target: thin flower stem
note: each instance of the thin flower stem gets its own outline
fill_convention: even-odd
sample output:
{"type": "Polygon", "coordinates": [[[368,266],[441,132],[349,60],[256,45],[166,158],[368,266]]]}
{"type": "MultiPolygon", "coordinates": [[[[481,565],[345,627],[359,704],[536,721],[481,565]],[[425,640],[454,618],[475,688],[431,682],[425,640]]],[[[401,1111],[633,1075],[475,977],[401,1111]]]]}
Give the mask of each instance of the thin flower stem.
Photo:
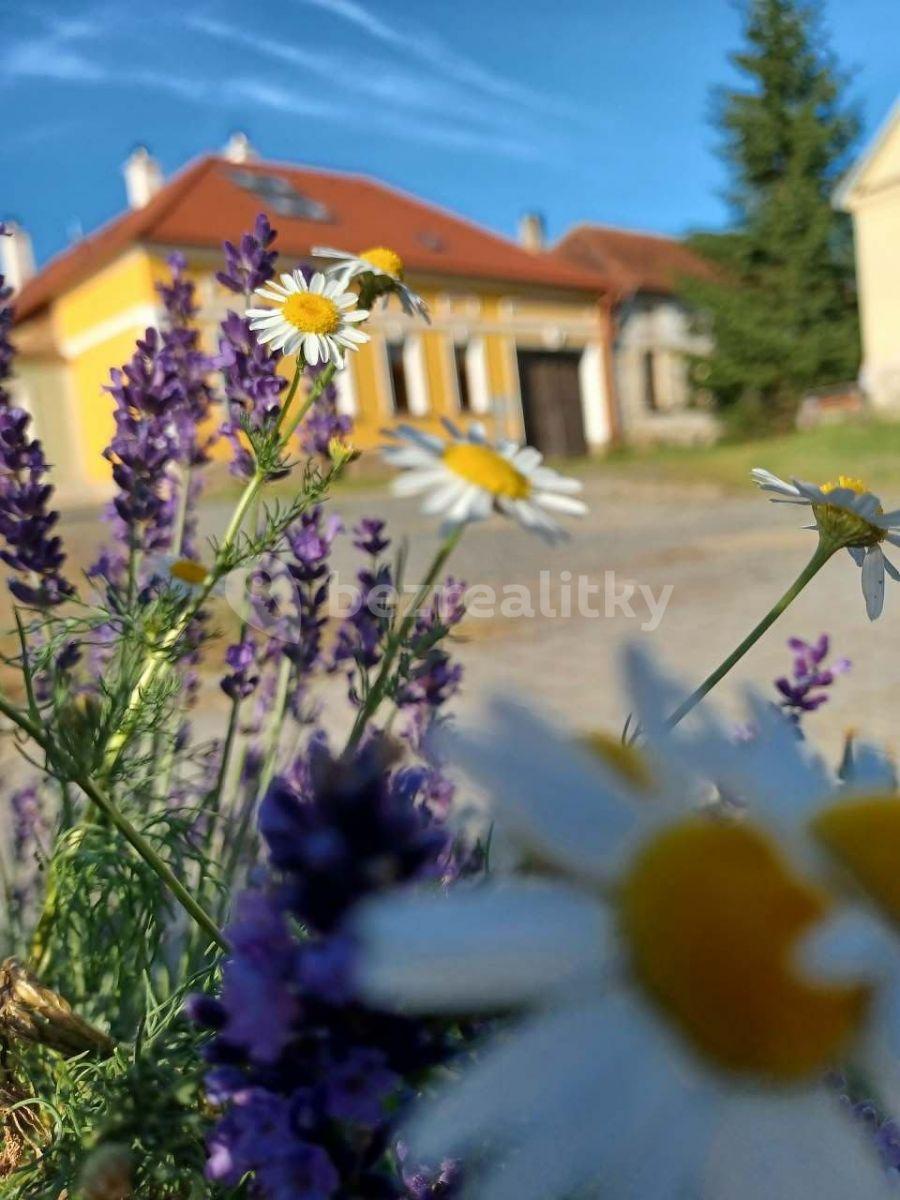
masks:
{"type": "Polygon", "coordinates": [[[38,724],[21,712],[0,694],[0,712],[20,728],[43,749],[51,763],[62,769],[63,773],[83,790],[88,797],[154,872],[185,910],[222,950],[228,951],[228,944],[217,926],[148,841],[119,810],[113,801],[91,777],[81,772],[67,756],[60,753],[38,724]]]}
{"type": "MultiPolygon", "coordinates": [[[[105,775],[114,768],[132,730],[144,696],[167,659],[169,650],[178,642],[212,591],[219,577],[219,570],[214,566],[181,617],[176,621],[157,647],[149,656],[138,680],[133,688],[117,731],[109,740],[104,758],[103,769],[105,775]]],[[[244,521],[265,480],[265,476],[258,470],[247,484],[239,500],[220,545],[217,560],[221,560],[237,539],[244,521]]]]}
{"type": "MultiPolygon", "coordinates": [[[[290,429],[281,437],[281,449],[285,447],[317,399],[321,396],[325,389],[331,382],[337,371],[337,362],[331,361],[314,381],[296,417],[292,422],[290,429]]],[[[300,373],[299,360],[298,361],[298,370],[279,419],[278,427],[280,427],[281,421],[286,413],[295,392],[300,373]]]]}
{"type": "Polygon", "coordinates": [[[385,696],[390,680],[391,671],[397,655],[407,638],[418,612],[430,593],[432,588],[448,559],[458,544],[466,525],[458,525],[447,537],[439,549],[424,580],[397,630],[387,643],[379,671],[360,708],[351,731],[344,754],[352,752],[358,744],[369,721],[375,714],[385,696]]]}
{"type": "Polygon", "coordinates": [[[794,582],[763,618],[736,648],[671,715],[666,722],[666,728],[673,728],[721,681],[790,605],[837,550],[839,546],[821,536],[818,545],[809,562],[794,582]]]}
{"type": "Polygon", "coordinates": [[[289,657],[284,652],[278,671],[274,701],[266,734],[263,763],[257,794],[257,804],[266,791],[274,773],[287,707],[293,664],[289,657]]]}
{"type": "Polygon", "coordinates": [[[274,428],[277,433],[279,431],[296,393],[305,365],[304,356],[301,354],[296,357],[294,373],[286,396],[284,402],[281,407],[274,428]]]}

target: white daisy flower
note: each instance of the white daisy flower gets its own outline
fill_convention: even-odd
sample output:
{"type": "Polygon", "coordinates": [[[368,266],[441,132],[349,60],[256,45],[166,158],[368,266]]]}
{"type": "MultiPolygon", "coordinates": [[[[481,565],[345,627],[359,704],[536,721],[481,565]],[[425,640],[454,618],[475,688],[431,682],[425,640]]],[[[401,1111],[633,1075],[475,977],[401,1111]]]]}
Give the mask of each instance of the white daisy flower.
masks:
{"type": "Polygon", "coordinates": [[[421,1107],[405,1135],[421,1160],[467,1156],[478,1200],[558,1200],[586,1190],[626,1200],[750,1200],[762,1194],[782,1200],[841,1200],[890,1194],[874,1149],[821,1081],[824,1070],[847,1053],[863,1033],[871,989],[860,973],[809,971],[797,963],[796,952],[833,915],[830,901],[761,825],[716,819],[628,784],[627,775],[597,762],[523,710],[501,703],[490,728],[455,740],[456,761],[491,789],[498,817],[543,868],[540,878],[513,878],[444,892],[406,892],[368,904],[359,915],[362,985],[372,1002],[407,1012],[489,1012],[530,1009],[532,1014],[484,1048],[476,1063],[421,1107]]]}
{"type": "Polygon", "coordinates": [[[357,298],[338,278],[327,279],[322,273],[315,273],[308,282],[300,270],[281,275],[281,284],[271,281],[256,290],[255,295],[271,303],[271,307],[247,309],[251,327],[257,334],[258,341],[289,356],[302,354],[308,366],[334,361],[339,368],[343,367],[345,351],[358,349],[359,345],[369,340],[368,335],[355,326],[369,317],[367,311],[356,308],[357,298]]]}
{"type": "Polygon", "coordinates": [[[168,589],[182,596],[192,595],[202,589],[208,578],[210,568],[200,560],[172,554],[156,554],[146,562],[145,571],[147,578],[162,581],[168,589]]]}
{"type": "Polygon", "coordinates": [[[861,480],[841,475],[836,483],[829,483],[819,486],[794,478],[788,483],[764,469],[755,468],[751,473],[754,480],[763,490],[775,493],[775,502],[805,505],[811,507],[820,535],[837,546],[846,548],[861,571],[862,588],[869,618],[874,621],[881,613],[884,601],[885,571],[894,580],[900,581],[900,573],[883,554],[882,543],[886,541],[895,546],[900,546],[900,509],[885,513],[878,497],[869,491],[861,480]]]}
{"type": "Polygon", "coordinates": [[[375,296],[396,294],[405,313],[429,321],[430,317],[426,302],[404,283],[404,262],[396,252],[386,247],[373,247],[357,255],[329,247],[313,247],[312,256],[335,260],[334,273],[345,285],[354,279],[370,277],[375,296]]]}
{"type": "Polygon", "coordinates": [[[566,537],[562,528],[547,513],[556,512],[578,517],[587,513],[587,506],[573,495],[582,489],[581,482],[564,476],[542,464],[542,455],[535,449],[508,441],[493,444],[488,441],[483,425],[473,422],[465,433],[445,419],[449,441],[404,424],[385,432],[397,442],[382,451],[387,462],[406,471],[394,481],[393,492],[401,497],[428,493],[421,512],[431,515],[442,515],[447,528],[486,518],[495,510],[516,519],[521,525],[552,542],[566,537]]]}
{"type": "Polygon", "coordinates": [[[872,745],[855,745],[836,774],[768,700],[750,688],[745,693],[753,738],[736,742],[704,706],[690,731],[665,732],[665,713],[676,687],[643,657],[632,650],[629,661],[632,689],[650,743],[681,762],[687,761],[740,803],[754,822],[763,821],[808,873],[842,896],[845,907],[839,919],[815,933],[805,949],[804,962],[813,969],[865,969],[880,980],[875,1003],[856,1057],[864,1073],[874,1077],[894,1116],[900,1113],[900,870],[900,804],[895,766],[887,755],[872,745]]]}

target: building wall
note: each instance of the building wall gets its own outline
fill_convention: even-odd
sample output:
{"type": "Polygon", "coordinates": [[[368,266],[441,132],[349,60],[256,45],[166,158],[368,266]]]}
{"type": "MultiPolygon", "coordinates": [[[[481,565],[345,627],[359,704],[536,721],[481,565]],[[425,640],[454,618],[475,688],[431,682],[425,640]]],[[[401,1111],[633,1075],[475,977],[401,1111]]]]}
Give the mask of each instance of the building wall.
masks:
{"type": "Polygon", "coordinates": [[[695,331],[692,314],[677,297],[640,293],[620,303],[616,316],[616,335],[613,355],[617,393],[624,439],[633,442],[666,441],[691,443],[712,441],[718,431],[712,414],[696,406],[689,377],[689,358],[710,352],[710,340],[695,331]]]}
{"type": "MultiPolygon", "coordinates": [[[[861,380],[865,392],[874,406],[887,410],[900,410],[900,162],[894,184],[865,197],[854,210],[858,289],[863,349],[861,380]]],[[[900,156],[900,137],[897,148],[900,156]]]]}
{"type": "MultiPolygon", "coordinates": [[[[439,432],[442,419],[482,419],[494,435],[521,438],[522,418],[516,348],[545,347],[580,351],[584,420],[588,441],[599,448],[612,436],[605,382],[604,322],[597,302],[577,294],[539,292],[520,294],[450,280],[411,280],[428,301],[433,316],[430,326],[406,317],[395,300],[376,310],[367,326],[372,341],[353,354],[339,380],[340,407],[355,418],[354,442],[365,450],[381,443],[383,427],[400,419],[439,432]],[[400,412],[388,362],[391,346],[402,362],[407,408],[400,412]],[[469,409],[462,412],[462,396],[468,395],[469,409]]],[[[161,316],[155,285],[169,276],[165,253],[135,248],[54,303],[50,319],[60,359],[51,370],[37,361],[22,363],[22,378],[35,401],[51,387],[64,398],[66,436],[58,439],[58,458],[65,478],[92,491],[108,491],[111,470],[101,454],[113,433],[112,400],[104,390],[111,367],[122,365],[132,356],[135,340],[161,316]]],[[[215,282],[212,260],[199,259],[189,264],[201,309],[198,321],[205,349],[216,350],[218,321],[243,301],[215,282]]],[[[223,440],[216,453],[226,457],[230,450],[223,440]]]]}

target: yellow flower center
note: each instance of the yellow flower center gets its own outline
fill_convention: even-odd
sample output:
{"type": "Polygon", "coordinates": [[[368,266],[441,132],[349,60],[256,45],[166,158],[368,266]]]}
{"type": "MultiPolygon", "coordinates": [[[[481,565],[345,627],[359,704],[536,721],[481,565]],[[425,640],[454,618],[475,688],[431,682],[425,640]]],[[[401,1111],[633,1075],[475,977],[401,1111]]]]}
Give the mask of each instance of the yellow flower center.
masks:
{"type": "Polygon", "coordinates": [[[385,247],[374,247],[362,252],[359,257],[374,267],[398,280],[402,280],[404,272],[404,264],[402,258],[394,251],[385,247]]]}
{"type": "Polygon", "coordinates": [[[812,821],[811,828],[818,840],[850,874],[856,882],[893,922],[900,923],[900,808],[900,800],[892,796],[876,796],[842,801],[823,810],[812,821]]]}
{"type": "Polygon", "coordinates": [[[821,485],[821,492],[828,493],[833,491],[838,488],[847,489],[859,494],[865,493],[868,489],[865,483],[861,479],[844,475],[839,475],[837,481],[830,481],[821,485]]]}
{"type": "Polygon", "coordinates": [[[448,468],[466,481],[477,485],[495,496],[519,500],[530,496],[531,486],[527,478],[506,459],[489,447],[470,443],[454,443],[443,452],[443,461],[448,468]]]}
{"type": "Polygon", "coordinates": [[[208,573],[204,565],[194,560],[186,559],[180,559],[171,564],[169,571],[171,577],[191,586],[197,586],[204,582],[208,573]]]}
{"type": "Polygon", "coordinates": [[[334,334],[341,326],[341,313],[337,306],[331,299],[315,293],[302,292],[289,294],[282,307],[282,317],[302,333],[321,335],[334,334]]]}
{"type": "MultiPolygon", "coordinates": [[[[842,546],[864,547],[873,545],[883,540],[885,536],[885,532],[861,516],[836,505],[812,505],[813,512],[820,530],[842,546]]],[[[859,495],[869,490],[864,482],[860,479],[839,474],[837,481],[830,481],[821,485],[821,491],[827,494],[839,488],[848,489],[859,495]]],[[[883,511],[879,504],[877,512],[883,511]]]]}
{"type": "Polygon", "coordinates": [[[839,1055],[864,1017],[870,990],[865,986],[821,983],[801,976],[793,960],[797,940],[828,913],[826,895],[792,873],[774,845],[753,827],[691,817],[655,836],[640,850],[625,879],[620,898],[620,921],[636,978],[698,1052],[728,1070],[785,1083],[819,1072],[839,1055]]]}
{"type": "Polygon", "coordinates": [[[621,738],[600,729],[587,734],[585,741],[588,749],[595,753],[602,761],[635,789],[642,792],[649,792],[653,785],[653,778],[645,758],[634,745],[624,743],[621,738]]]}

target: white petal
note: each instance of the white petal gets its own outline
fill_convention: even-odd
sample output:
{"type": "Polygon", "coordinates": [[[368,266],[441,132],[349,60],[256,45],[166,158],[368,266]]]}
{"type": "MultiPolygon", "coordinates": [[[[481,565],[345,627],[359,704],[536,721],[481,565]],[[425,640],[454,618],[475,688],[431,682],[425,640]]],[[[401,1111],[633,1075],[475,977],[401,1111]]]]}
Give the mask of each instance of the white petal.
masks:
{"type": "Polygon", "coordinates": [[[683,1185],[688,1178],[695,1177],[709,1141],[710,1126],[715,1117],[714,1092],[701,1086],[691,1087],[691,1072],[680,1078],[652,1030],[616,997],[604,1006],[605,1029],[593,1047],[586,1047],[581,1061],[561,1087],[551,1075],[550,1086],[542,1093],[537,1110],[508,1150],[501,1150],[497,1171],[478,1183],[478,1200],[544,1200],[548,1197],[600,1196],[618,1200],[667,1200],[689,1194],[683,1185]]]}
{"type": "Polygon", "coordinates": [[[484,489],[474,484],[469,484],[465,491],[456,499],[446,512],[446,519],[455,524],[469,521],[475,519],[484,519],[490,512],[492,505],[492,498],[484,489]],[[487,512],[485,512],[484,497],[487,497],[487,512]]]}
{"type": "Polygon", "coordinates": [[[529,477],[534,487],[546,491],[568,494],[580,493],[583,489],[583,481],[564,476],[553,469],[541,466],[531,472],[529,477]]]}
{"type": "Polygon", "coordinates": [[[485,520],[490,516],[494,509],[493,496],[484,489],[478,487],[475,494],[470,501],[470,520],[485,520]]]}
{"type": "Polygon", "coordinates": [[[524,500],[508,501],[508,508],[520,523],[526,528],[542,537],[552,544],[556,542],[566,540],[568,536],[567,532],[532,503],[524,500]]]}
{"type": "Polygon", "coordinates": [[[878,618],[883,610],[885,582],[884,558],[880,547],[876,545],[868,548],[862,566],[861,579],[862,589],[866,604],[867,615],[871,621],[878,618]]]}
{"type": "Polygon", "coordinates": [[[427,433],[407,424],[401,424],[393,429],[384,431],[387,435],[416,443],[438,455],[442,455],[446,447],[445,442],[438,437],[427,433]]]}
{"type": "Polygon", "coordinates": [[[871,794],[877,792],[894,792],[897,788],[897,773],[895,763],[887,752],[880,746],[854,740],[841,766],[841,772],[844,792],[859,794],[871,794]]]}
{"type": "MultiPolygon", "coordinates": [[[[386,447],[382,452],[382,457],[391,465],[397,468],[412,468],[416,467],[433,468],[437,460],[433,453],[418,446],[412,445],[386,447]]],[[[442,473],[446,473],[446,468],[441,467],[442,473]]]]}
{"type": "Polygon", "coordinates": [[[317,365],[320,357],[320,344],[318,336],[314,334],[306,334],[303,339],[303,346],[305,361],[310,365],[317,365]]]}
{"type": "Polygon", "coordinates": [[[882,553],[883,561],[885,570],[890,577],[896,582],[900,582],[900,572],[882,553]]]}
{"type": "Polygon", "coordinates": [[[490,723],[477,732],[461,730],[446,741],[449,754],[489,789],[495,809],[506,827],[527,846],[549,860],[573,871],[602,878],[637,822],[637,810],[623,783],[601,762],[522,707],[499,698],[491,703],[490,723]]]}
{"type": "Polygon", "coordinates": [[[711,1153],[705,1180],[704,1200],[785,1200],[884,1200],[896,1194],[861,1124],[840,1108],[837,1098],[822,1088],[805,1092],[766,1092],[730,1098],[724,1108],[723,1120],[711,1153]]]}
{"type": "Polygon", "coordinates": [[[311,249],[312,256],[320,257],[324,257],[342,260],[355,258],[356,256],[344,251],[332,247],[316,246],[311,249]]]}
{"type": "Polygon", "coordinates": [[[547,1093],[570,1087],[576,1071],[581,1077],[587,1068],[596,1078],[597,1058],[608,1045],[608,1028],[601,1003],[550,1011],[524,1024],[505,1038],[496,1040],[458,1082],[448,1084],[435,1100],[422,1104],[405,1134],[412,1155],[424,1162],[450,1156],[478,1142],[498,1143],[519,1126],[538,1131],[541,1104],[547,1093]]]}
{"type": "Polygon", "coordinates": [[[465,494],[470,485],[466,481],[456,477],[452,477],[440,486],[436,487],[433,493],[426,498],[421,510],[425,515],[433,515],[446,513],[459,498],[465,494]]]}
{"type": "Polygon", "coordinates": [[[761,489],[775,492],[781,495],[793,497],[799,497],[801,493],[797,486],[786,482],[767,470],[760,468],[754,468],[751,472],[752,479],[761,489]]]}
{"type": "Polygon", "coordinates": [[[442,482],[446,479],[446,473],[442,468],[429,470],[413,470],[399,477],[392,482],[391,487],[393,494],[399,497],[409,497],[417,495],[429,490],[442,482]]]}
{"type": "Polygon", "coordinates": [[[585,516],[589,510],[585,503],[570,496],[538,492],[533,493],[532,499],[534,503],[544,508],[574,516],[585,516]]]}
{"type": "Polygon", "coordinates": [[[512,460],[517,468],[525,474],[530,476],[535,469],[542,463],[543,455],[533,447],[525,446],[516,450],[512,456],[512,460]]]}
{"type": "Polygon", "coordinates": [[[405,891],[363,906],[353,926],[362,950],[358,977],[368,998],[377,1005],[410,1012],[486,1012],[533,1002],[590,979],[600,980],[612,948],[611,916],[599,901],[563,885],[522,881],[459,887],[448,891],[405,891]]]}
{"type": "Polygon", "coordinates": [[[865,549],[861,547],[855,547],[851,546],[846,548],[850,556],[858,567],[862,567],[865,556],[865,549]]]}
{"type": "Polygon", "coordinates": [[[326,285],[326,277],[320,272],[315,272],[312,276],[308,284],[309,291],[315,294],[319,294],[323,293],[326,285]]]}

